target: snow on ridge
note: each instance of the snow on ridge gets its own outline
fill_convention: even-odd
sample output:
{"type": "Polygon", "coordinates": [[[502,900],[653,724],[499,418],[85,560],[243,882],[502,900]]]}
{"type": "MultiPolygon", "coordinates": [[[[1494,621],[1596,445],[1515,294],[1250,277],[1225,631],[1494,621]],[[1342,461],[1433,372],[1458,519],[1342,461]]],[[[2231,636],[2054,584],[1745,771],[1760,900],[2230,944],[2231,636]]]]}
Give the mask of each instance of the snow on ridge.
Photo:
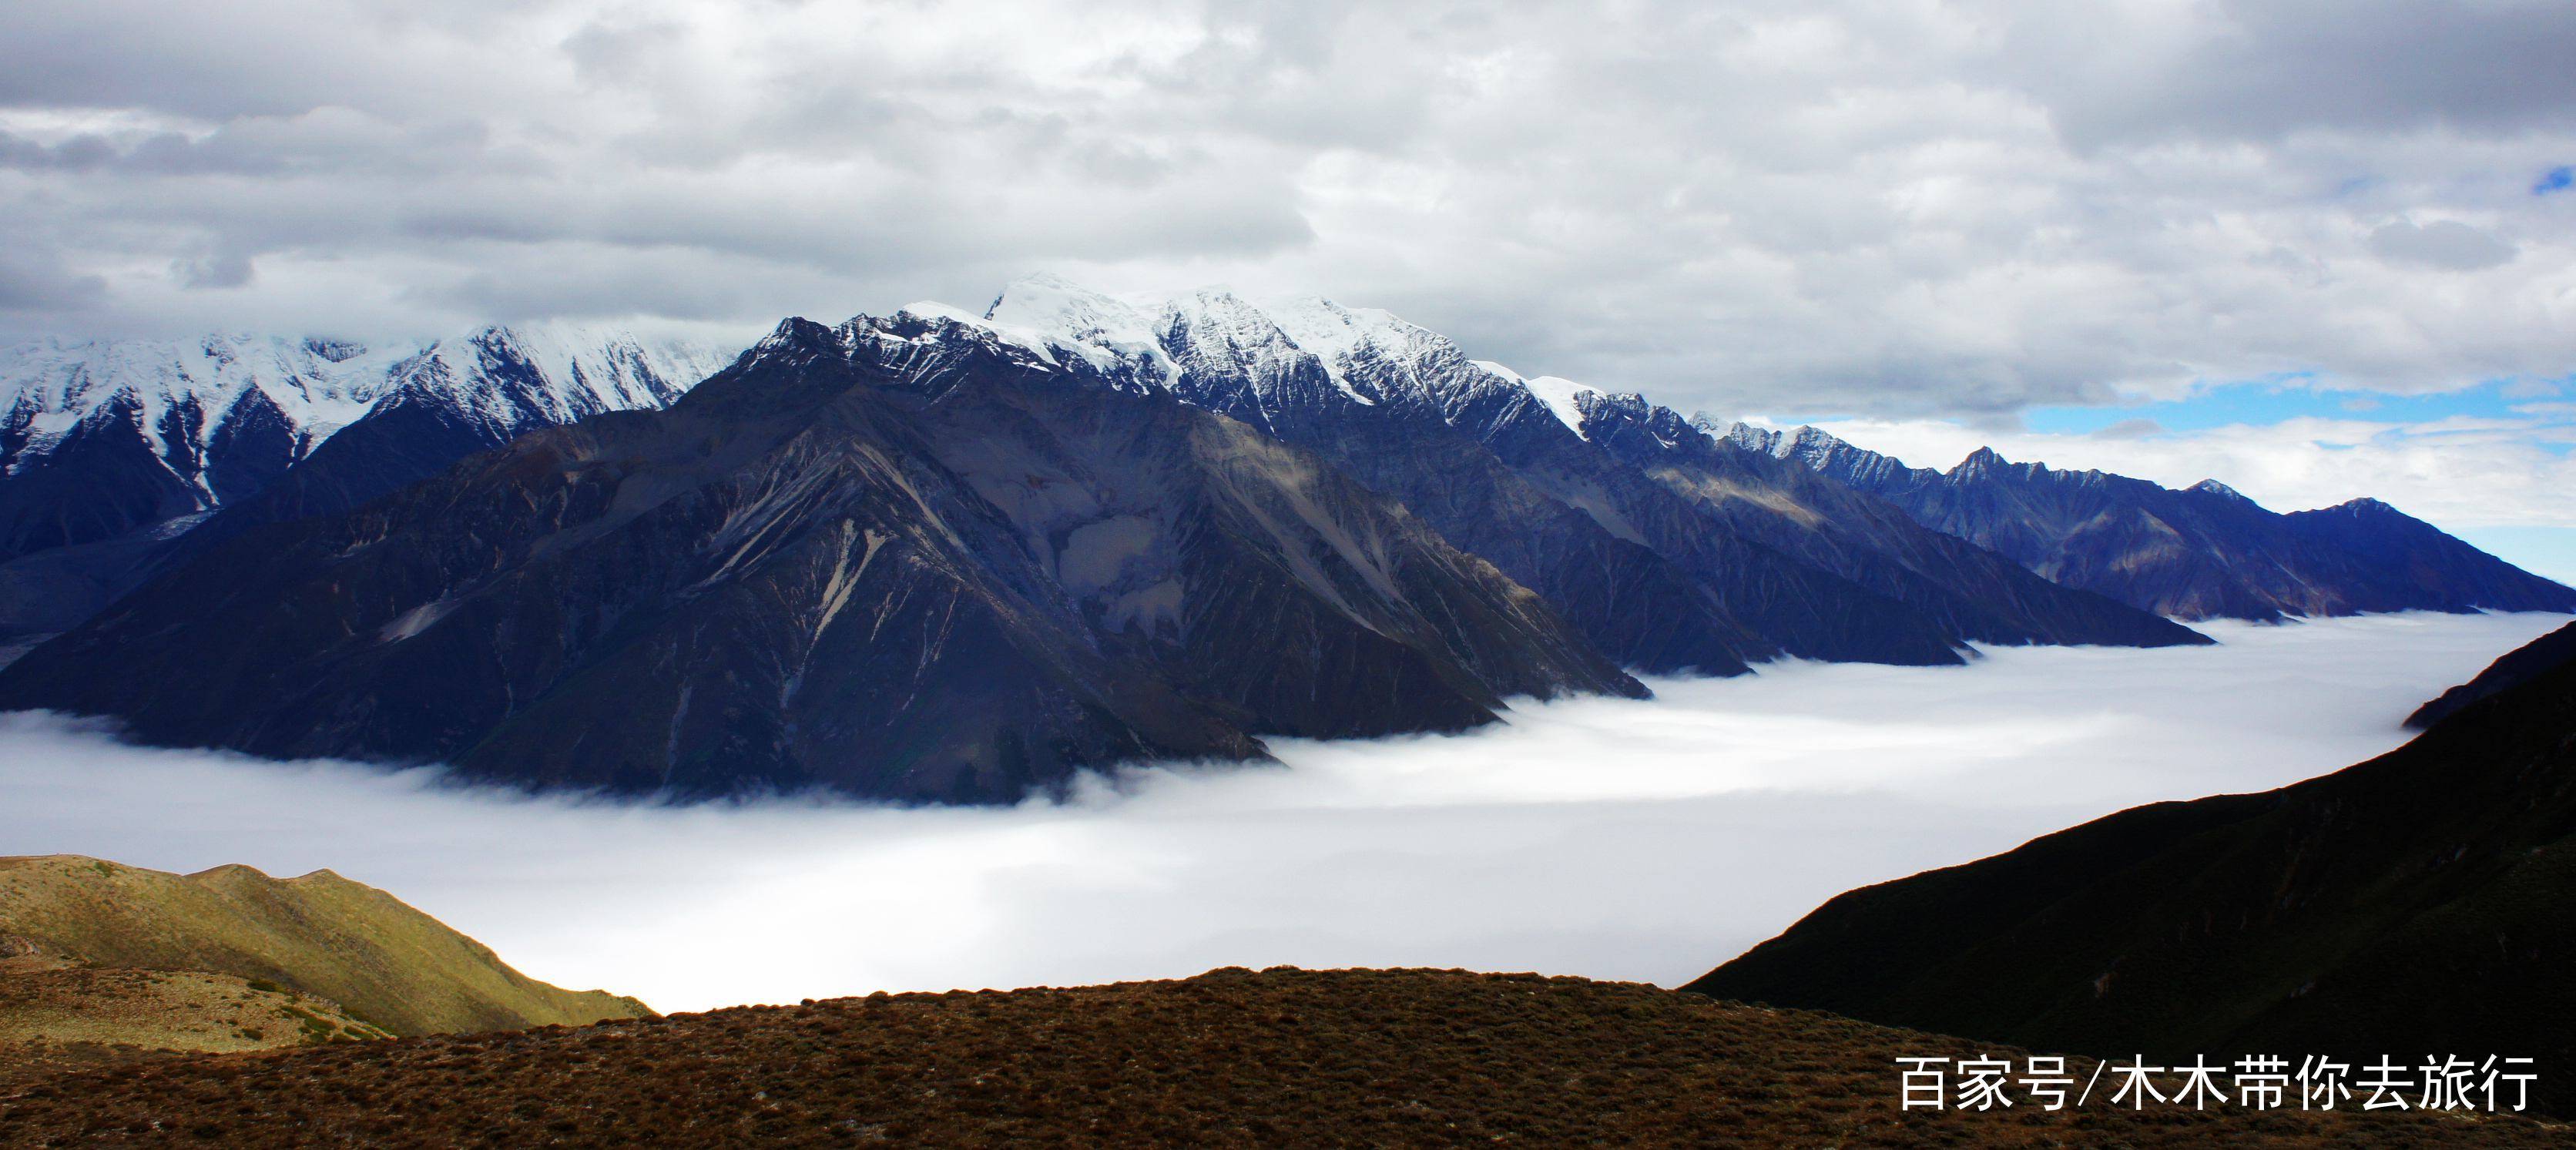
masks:
{"type": "Polygon", "coordinates": [[[1180,332],[1268,361],[1300,353],[1313,356],[1340,393],[1358,403],[1375,405],[1389,385],[1438,398],[1444,405],[1459,398],[1447,393],[1486,379],[1529,392],[1578,435],[1583,416],[1576,396],[1598,389],[1558,377],[1527,378],[1500,363],[1470,359],[1448,338],[1381,309],[1350,307],[1318,295],[1247,297],[1223,286],[1207,286],[1155,300],[1108,295],[1053,275],[1036,274],[1011,281],[981,317],[987,326],[1008,325],[1100,362],[1103,352],[1128,363],[1150,358],[1177,378],[1182,359],[1200,351],[1174,343],[1180,332]]]}
{"type": "Polygon", "coordinates": [[[1142,375],[1169,379],[1175,369],[1159,338],[1157,320],[1162,308],[1116,297],[1048,273],[1036,273],[1010,281],[981,315],[974,318],[944,304],[914,305],[906,310],[935,307],[952,317],[974,323],[1039,354],[1052,364],[1061,362],[1049,349],[1068,350],[1104,373],[1126,367],[1142,375]]]}
{"type": "Polygon", "coordinates": [[[1544,376],[1522,381],[1525,386],[1545,403],[1553,414],[1570,429],[1581,435],[1583,418],[1578,397],[1584,394],[1601,394],[1598,389],[1556,376],[1544,376]]]}
{"type": "Polygon", "coordinates": [[[936,321],[948,321],[993,334],[1004,342],[1027,350],[1051,366],[1063,366],[1055,353],[1060,345],[1088,359],[1097,355],[1097,350],[1077,344],[1063,344],[1037,329],[991,318],[991,308],[982,313],[936,301],[922,300],[905,305],[897,311],[896,315],[936,321]]]}
{"type": "Polygon", "coordinates": [[[369,349],[339,360],[327,358],[303,338],[233,334],[190,340],[50,340],[20,344],[0,356],[0,402],[16,421],[22,411],[30,437],[28,454],[41,454],[79,422],[100,413],[120,394],[130,394],[146,428],[170,426],[169,417],[193,403],[195,418],[189,427],[201,440],[234,404],[254,390],[269,398],[299,426],[333,430],[359,417],[391,386],[386,379],[395,367],[419,353],[421,345],[405,344],[369,349]]]}
{"type": "Polygon", "coordinates": [[[725,364],[731,356],[699,340],[641,340],[625,332],[565,322],[483,326],[458,338],[369,344],[317,336],[218,334],[195,339],[85,340],[46,339],[0,349],[0,413],[28,439],[10,462],[15,470],[44,455],[85,420],[128,418],[113,411],[130,403],[134,422],[164,460],[186,457],[210,440],[239,403],[255,394],[274,406],[311,448],[406,389],[430,395],[476,420],[514,425],[532,414],[560,423],[610,409],[662,406],[725,364]],[[540,387],[489,386],[490,372],[516,362],[535,369],[540,387]]]}
{"type": "Polygon", "coordinates": [[[1210,286],[1176,296],[1164,305],[1165,332],[1210,332],[1239,353],[1259,355],[1268,373],[1285,379],[1294,363],[1311,359],[1343,396],[1361,405],[1375,405],[1378,399],[1351,382],[1340,346],[1323,346],[1329,342],[1344,346],[1350,342],[1337,335],[1326,339],[1331,321],[1301,314],[1290,318],[1308,321],[1318,334],[1301,337],[1283,320],[1276,308],[1250,300],[1223,286],[1210,286]]]}

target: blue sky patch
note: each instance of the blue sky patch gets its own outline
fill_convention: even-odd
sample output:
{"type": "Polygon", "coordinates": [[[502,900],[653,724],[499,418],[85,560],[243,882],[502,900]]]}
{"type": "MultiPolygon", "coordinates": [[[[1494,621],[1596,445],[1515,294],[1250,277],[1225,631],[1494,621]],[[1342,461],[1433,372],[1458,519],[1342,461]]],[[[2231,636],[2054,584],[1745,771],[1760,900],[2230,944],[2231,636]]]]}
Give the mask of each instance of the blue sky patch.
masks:
{"type": "Polygon", "coordinates": [[[2410,395],[2316,385],[2306,372],[2204,387],[2186,399],[2119,406],[2051,406],[2026,409],[2022,420],[2029,430],[2046,433],[2120,436],[2161,432],[2191,432],[2232,425],[2271,425],[2298,418],[2319,418],[2417,425],[2455,417],[2519,421],[2534,418],[2521,408],[2576,392],[2569,378],[2543,381],[2495,379],[2455,391],[2410,395]]]}

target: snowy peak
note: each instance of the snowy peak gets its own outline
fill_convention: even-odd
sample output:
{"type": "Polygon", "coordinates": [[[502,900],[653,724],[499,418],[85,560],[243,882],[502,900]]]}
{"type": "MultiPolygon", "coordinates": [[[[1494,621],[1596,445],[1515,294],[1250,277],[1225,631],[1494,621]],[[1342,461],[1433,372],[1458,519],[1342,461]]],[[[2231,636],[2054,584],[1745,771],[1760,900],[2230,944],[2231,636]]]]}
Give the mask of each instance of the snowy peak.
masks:
{"type": "Polygon", "coordinates": [[[1554,402],[1536,393],[1531,382],[1496,363],[1472,361],[1450,340],[1380,309],[1349,307],[1319,296],[1255,299],[1220,286],[1203,288],[1158,300],[1113,296],[1050,274],[1015,279],[979,316],[933,302],[910,305],[906,312],[964,319],[1072,369],[1087,362],[1100,377],[1170,387],[1195,402],[1261,424],[1294,408],[1416,403],[1452,419],[1468,419],[1495,399],[1524,398],[1573,427],[1570,398],[1579,385],[1553,380],[1554,402]]]}
{"type": "Polygon", "coordinates": [[[644,341],[624,332],[561,323],[481,328],[446,340],[369,345],[335,337],[225,334],[186,340],[40,341],[0,350],[0,475],[23,481],[0,494],[0,557],[110,537],[153,523],[196,515],[253,493],[340,432],[391,410],[426,411],[493,444],[536,426],[561,424],[609,410],[662,407],[724,363],[716,348],[688,341],[644,341]]]}
{"type": "Polygon", "coordinates": [[[1162,346],[1159,305],[1122,299],[1050,274],[1025,275],[1007,284],[979,317],[934,303],[915,303],[905,310],[919,315],[945,314],[990,330],[1007,342],[1032,350],[1045,360],[1078,371],[1121,390],[1151,390],[1170,381],[1177,371],[1162,346]]]}
{"type": "Polygon", "coordinates": [[[1345,401],[1373,405],[1376,397],[1354,390],[1322,357],[1299,343],[1266,312],[1226,288],[1203,288],[1165,303],[1159,318],[1163,351],[1176,366],[1174,384],[1186,399],[1267,427],[1292,410],[1337,406],[1345,401]]]}
{"type": "Polygon", "coordinates": [[[1555,376],[1544,376],[1522,382],[1537,396],[1560,421],[1578,434],[1582,434],[1586,401],[1596,401],[1601,392],[1591,387],[1555,376]]]}
{"type": "Polygon", "coordinates": [[[2191,492],[2215,496],[2248,505],[2253,505],[2254,501],[2235,489],[2213,478],[2208,478],[2185,489],[2191,492]]]}
{"type": "Polygon", "coordinates": [[[1004,330],[1017,329],[1070,345],[1122,352],[1157,346],[1154,319],[1159,307],[1131,303],[1050,274],[1025,276],[1006,285],[980,318],[1004,330]]]}

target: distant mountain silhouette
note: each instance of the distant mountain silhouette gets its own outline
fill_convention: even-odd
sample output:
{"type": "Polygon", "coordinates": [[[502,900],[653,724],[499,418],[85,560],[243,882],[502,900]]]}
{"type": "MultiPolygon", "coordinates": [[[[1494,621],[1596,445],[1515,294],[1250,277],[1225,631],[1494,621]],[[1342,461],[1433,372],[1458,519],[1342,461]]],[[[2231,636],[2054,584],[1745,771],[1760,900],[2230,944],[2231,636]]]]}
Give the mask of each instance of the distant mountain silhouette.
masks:
{"type": "Polygon", "coordinates": [[[1924,524],[2004,554],[2054,581],[2178,619],[2229,617],[2259,620],[2409,610],[2576,611],[2576,590],[2530,574],[2372,498],[2317,510],[2276,514],[2213,479],[2179,491],[2130,477],[2009,462],[1983,448],[1947,472],[1913,468],[1810,427],[1784,433],[1737,424],[1726,434],[1739,445],[1806,465],[1822,475],[1890,501],[1924,524]]]}

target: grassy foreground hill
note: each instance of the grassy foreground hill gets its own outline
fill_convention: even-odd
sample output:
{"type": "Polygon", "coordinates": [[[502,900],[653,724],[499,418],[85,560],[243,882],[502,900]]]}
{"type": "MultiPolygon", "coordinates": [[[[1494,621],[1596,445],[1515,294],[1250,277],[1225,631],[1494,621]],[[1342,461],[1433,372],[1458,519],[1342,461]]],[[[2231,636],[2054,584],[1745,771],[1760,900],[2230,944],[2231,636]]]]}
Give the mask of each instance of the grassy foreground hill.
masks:
{"type": "Polygon", "coordinates": [[[579,1024],[651,1013],[641,1002],[597,991],[569,991],[529,978],[506,965],[489,949],[382,891],[324,871],[281,880],[245,866],[225,866],[185,876],[77,856],[0,857],[0,948],[13,953],[12,1005],[0,1005],[0,1030],[31,1017],[128,1018],[129,1025],[103,1041],[143,1041],[156,1025],[169,1034],[186,1035],[205,1028],[189,1004],[229,1010],[247,995],[262,998],[271,1015],[300,1009],[320,1020],[276,1028],[247,1025],[216,1029],[216,1040],[180,1049],[227,1049],[245,1028],[264,1032],[252,1044],[269,1044],[270,1030],[320,1037],[510,1030],[549,1024],[579,1024]],[[159,971],[165,978],[121,977],[159,971]]]}
{"type": "Polygon", "coordinates": [[[1901,1110],[1894,1057],[2016,1053],[1819,1014],[1722,1003],[1643,985],[1449,971],[1300,971],[1222,970],[1188,980],[1003,992],[885,995],[501,1034],[339,1044],[281,1054],[214,1057],[65,1075],[0,1103],[0,1143],[31,1146],[172,1141],[214,1145],[1389,1146],[1850,1146],[2516,1146],[2563,1145],[2566,1131],[2511,1117],[2106,1108],[1981,1112],[1901,1110]]]}

